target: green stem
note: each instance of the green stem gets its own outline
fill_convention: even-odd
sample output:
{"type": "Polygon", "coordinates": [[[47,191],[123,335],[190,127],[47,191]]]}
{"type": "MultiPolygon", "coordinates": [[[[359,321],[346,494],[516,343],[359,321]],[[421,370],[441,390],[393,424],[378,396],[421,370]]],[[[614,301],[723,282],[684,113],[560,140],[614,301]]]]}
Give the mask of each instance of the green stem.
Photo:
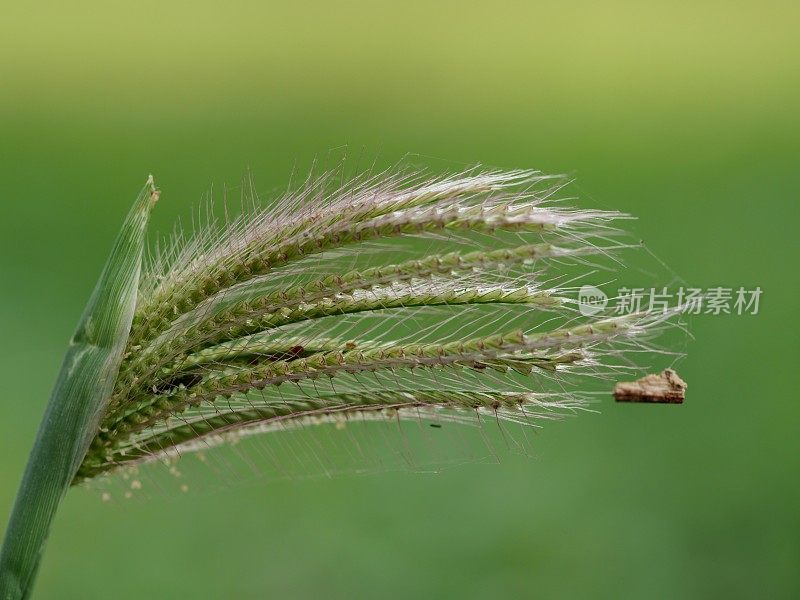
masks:
{"type": "Polygon", "coordinates": [[[145,235],[150,211],[158,196],[151,177],[127,216],[106,264],[72,339],[41,424],[18,492],[0,553],[0,599],[16,600],[30,597],[51,524],[59,505],[84,457],[99,424],[103,406],[111,392],[121,362],[134,314],[145,235]]]}

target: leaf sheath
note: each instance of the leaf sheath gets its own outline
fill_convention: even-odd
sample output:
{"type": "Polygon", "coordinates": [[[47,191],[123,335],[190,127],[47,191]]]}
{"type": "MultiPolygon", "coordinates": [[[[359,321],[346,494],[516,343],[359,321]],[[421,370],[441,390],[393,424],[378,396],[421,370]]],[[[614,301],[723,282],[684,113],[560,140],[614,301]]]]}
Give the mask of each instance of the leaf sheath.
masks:
{"type": "Polygon", "coordinates": [[[131,209],[116,240],[110,255],[71,341],[34,444],[14,505],[0,555],[0,599],[13,600],[29,597],[51,524],[60,502],[69,487],[95,433],[106,401],[113,387],[125,349],[135,309],[145,236],[150,210],[159,197],[151,177],[131,209]]]}

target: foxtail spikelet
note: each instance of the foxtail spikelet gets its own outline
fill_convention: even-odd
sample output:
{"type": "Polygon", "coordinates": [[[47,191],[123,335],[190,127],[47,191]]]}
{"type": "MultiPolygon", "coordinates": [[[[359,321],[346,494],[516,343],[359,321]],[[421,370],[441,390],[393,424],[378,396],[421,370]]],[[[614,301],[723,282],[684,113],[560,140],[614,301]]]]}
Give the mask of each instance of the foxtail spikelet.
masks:
{"type": "Polygon", "coordinates": [[[563,281],[570,268],[627,248],[613,223],[627,217],[616,212],[564,208],[554,200],[567,182],[535,171],[472,171],[440,178],[385,173],[337,185],[329,175],[307,181],[303,187],[216,229],[176,242],[151,257],[142,279],[136,309],[121,368],[91,445],[74,479],[77,483],[126,465],[218,443],[233,433],[255,433],[308,418],[344,418],[367,414],[420,415],[420,410],[453,416],[486,413],[511,421],[529,422],[583,405],[580,388],[565,392],[571,382],[615,368],[603,361],[652,334],[664,316],[639,313],[618,317],[581,318],[563,281]]]}

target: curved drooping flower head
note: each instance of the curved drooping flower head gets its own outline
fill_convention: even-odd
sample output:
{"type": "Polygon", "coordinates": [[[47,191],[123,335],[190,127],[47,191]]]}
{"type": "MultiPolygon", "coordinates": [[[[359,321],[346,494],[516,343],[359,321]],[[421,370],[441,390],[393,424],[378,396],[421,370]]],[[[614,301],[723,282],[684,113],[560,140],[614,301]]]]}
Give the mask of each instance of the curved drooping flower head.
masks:
{"type": "Polygon", "coordinates": [[[153,256],[142,278],[136,311],[119,375],[105,407],[101,423],[75,480],[81,481],[126,465],[207,447],[231,438],[306,422],[384,416],[458,420],[481,413],[509,421],[534,422],[583,405],[580,381],[623,366],[624,350],[652,336],[666,317],[639,312],[621,316],[581,316],[574,301],[575,282],[594,260],[603,260],[629,248],[616,225],[628,216],[612,211],[568,209],[559,196],[567,181],[533,171],[472,171],[437,178],[383,173],[338,185],[328,176],[309,180],[303,187],[216,229],[210,228],[153,256]]]}

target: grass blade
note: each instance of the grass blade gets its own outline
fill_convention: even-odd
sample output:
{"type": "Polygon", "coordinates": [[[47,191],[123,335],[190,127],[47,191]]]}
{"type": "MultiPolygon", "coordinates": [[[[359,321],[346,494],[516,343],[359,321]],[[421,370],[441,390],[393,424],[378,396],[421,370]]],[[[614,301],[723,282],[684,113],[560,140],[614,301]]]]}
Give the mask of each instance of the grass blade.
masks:
{"type": "Polygon", "coordinates": [[[61,500],[68,489],[96,431],[104,406],[114,385],[129,334],[135,309],[145,236],[150,210],[159,196],[150,177],[122,226],[108,260],[71,341],[42,422],[20,486],[0,553],[0,598],[8,600],[29,597],[52,520],[61,500]]]}

